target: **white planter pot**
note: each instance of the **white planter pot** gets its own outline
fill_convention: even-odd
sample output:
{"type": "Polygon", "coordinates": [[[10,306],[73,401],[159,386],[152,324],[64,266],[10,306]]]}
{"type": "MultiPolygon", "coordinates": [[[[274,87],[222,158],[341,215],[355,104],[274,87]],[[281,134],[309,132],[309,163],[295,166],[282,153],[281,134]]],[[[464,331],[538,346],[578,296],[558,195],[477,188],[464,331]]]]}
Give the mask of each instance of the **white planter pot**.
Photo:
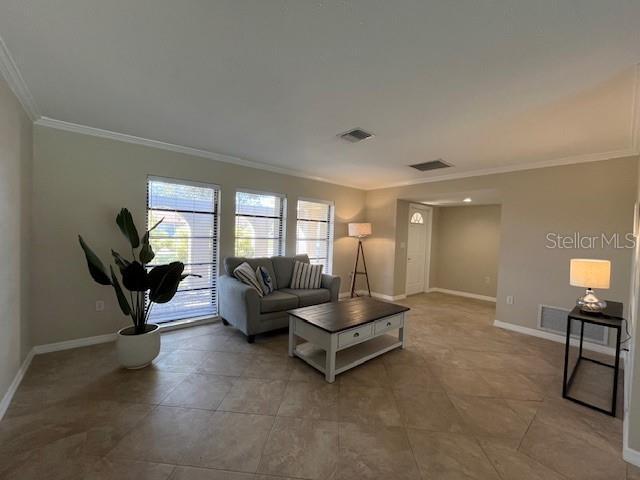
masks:
{"type": "Polygon", "coordinates": [[[130,369],[137,369],[142,368],[150,364],[158,355],[160,351],[161,340],[160,331],[158,325],[152,324],[147,324],[145,333],[134,335],[134,327],[128,327],[120,330],[117,337],[116,346],[119,363],[124,367],[130,369]]]}

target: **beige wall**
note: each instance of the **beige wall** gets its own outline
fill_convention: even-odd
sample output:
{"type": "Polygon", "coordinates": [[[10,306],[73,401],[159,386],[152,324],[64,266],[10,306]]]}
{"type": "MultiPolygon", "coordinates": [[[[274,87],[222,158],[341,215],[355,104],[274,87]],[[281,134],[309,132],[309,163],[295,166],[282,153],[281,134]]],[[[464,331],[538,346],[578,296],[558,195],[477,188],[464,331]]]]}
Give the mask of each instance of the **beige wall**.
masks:
{"type": "Polygon", "coordinates": [[[584,235],[595,235],[601,232],[624,234],[632,230],[633,208],[637,191],[637,172],[638,156],[628,158],[476,177],[377,190],[367,192],[367,217],[374,225],[374,235],[367,243],[372,290],[387,295],[400,295],[404,293],[405,277],[405,263],[402,257],[395,256],[398,224],[396,216],[398,199],[418,199],[422,196],[490,189],[498,191],[501,199],[501,240],[497,292],[497,319],[519,325],[536,328],[538,305],[542,303],[558,306],[571,306],[580,291],[568,284],[569,259],[575,257],[606,258],[612,260],[612,276],[611,289],[604,293],[605,298],[627,302],[628,298],[631,258],[631,249],[615,249],[611,247],[588,249],[545,249],[547,232],[569,233],[578,232],[584,235]],[[506,295],[514,295],[514,305],[506,305],[506,295]]]}
{"type": "Polygon", "coordinates": [[[1,247],[0,272],[0,399],[3,397],[30,349],[28,317],[29,247],[30,194],[32,149],[32,125],[19,103],[0,76],[0,243],[1,247]]]}
{"type": "Polygon", "coordinates": [[[431,250],[432,272],[430,287],[435,287],[492,297],[496,297],[497,287],[498,262],[500,241],[500,205],[486,205],[482,206],[436,207],[438,214],[433,224],[433,236],[435,243],[431,250]]]}
{"type": "Polygon", "coordinates": [[[364,220],[365,191],[215,161],[137,145],[36,126],[34,136],[34,204],[33,250],[34,280],[32,325],[34,345],[110,333],[127,323],[118,308],[111,288],[98,286],[90,278],[76,237],[80,232],[104,261],[108,260],[109,248],[125,250],[125,242],[115,226],[115,216],[120,207],[129,207],[139,225],[144,225],[146,204],[146,177],[153,175],[213,183],[221,186],[220,258],[234,254],[234,205],[236,188],[285,193],[288,199],[287,232],[287,254],[295,253],[296,200],[300,196],[334,201],[336,216],[333,273],[342,276],[342,290],[346,291],[356,245],[355,240],[346,236],[346,222],[364,220]],[[105,300],[105,312],[95,312],[95,300],[105,300]]]}

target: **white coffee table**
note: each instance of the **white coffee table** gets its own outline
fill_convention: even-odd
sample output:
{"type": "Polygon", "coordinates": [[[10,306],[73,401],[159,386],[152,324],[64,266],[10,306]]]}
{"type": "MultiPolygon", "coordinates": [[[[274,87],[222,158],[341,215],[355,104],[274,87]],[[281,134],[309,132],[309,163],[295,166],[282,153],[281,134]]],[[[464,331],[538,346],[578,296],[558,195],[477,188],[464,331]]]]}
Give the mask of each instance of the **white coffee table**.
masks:
{"type": "Polygon", "coordinates": [[[334,383],[336,375],[396,348],[403,348],[405,343],[405,313],[410,309],[404,306],[386,302],[367,297],[359,297],[340,302],[334,302],[300,308],[289,311],[289,356],[298,357],[323,373],[327,382],[334,383]]]}

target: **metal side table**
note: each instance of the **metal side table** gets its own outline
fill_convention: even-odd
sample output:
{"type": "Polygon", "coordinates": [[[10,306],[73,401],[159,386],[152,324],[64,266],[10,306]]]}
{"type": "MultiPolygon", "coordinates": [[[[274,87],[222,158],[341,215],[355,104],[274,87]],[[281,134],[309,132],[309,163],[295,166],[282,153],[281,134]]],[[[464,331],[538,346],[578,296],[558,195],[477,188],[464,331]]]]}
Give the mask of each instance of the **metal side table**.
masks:
{"type": "Polygon", "coordinates": [[[565,351],[563,385],[563,397],[574,402],[612,416],[616,415],[617,396],[621,343],[621,337],[622,327],[625,320],[622,316],[623,304],[619,302],[607,301],[607,306],[600,314],[592,314],[584,313],[576,306],[568,315],[565,351]],[[575,375],[583,360],[614,369],[613,377],[611,410],[607,410],[570,396],[569,391],[572,385],[575,375]],[[614,366],[594,359],[583,356],[583,344],[585,323],[597,325],[616,330],[616,350],[614,366]],[[573,369],[569,373],[569,356],[572,320],[580,322],[579,354],[573,369]]]}

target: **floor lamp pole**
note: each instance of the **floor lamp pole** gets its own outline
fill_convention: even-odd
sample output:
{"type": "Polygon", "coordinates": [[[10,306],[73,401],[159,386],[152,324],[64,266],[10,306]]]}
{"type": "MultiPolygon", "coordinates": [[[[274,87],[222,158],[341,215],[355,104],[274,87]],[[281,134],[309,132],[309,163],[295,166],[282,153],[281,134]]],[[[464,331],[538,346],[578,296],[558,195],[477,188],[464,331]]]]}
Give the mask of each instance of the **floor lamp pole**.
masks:
{"type": "Polygon", "coordinates": [[[371,297],[371,293],[367,270],[366,263],[363,246],[361,238],[358,238],[358,244],[356,258],[353,271],[351,285],[351,298],[358,296],[356,292],[356,281],[357,275],[364,275],[366,280],[369,297],[371,297]],[[362,260],[364,271],[358,271],[358,267],[360,256],[362,254],[362,260]]]}

